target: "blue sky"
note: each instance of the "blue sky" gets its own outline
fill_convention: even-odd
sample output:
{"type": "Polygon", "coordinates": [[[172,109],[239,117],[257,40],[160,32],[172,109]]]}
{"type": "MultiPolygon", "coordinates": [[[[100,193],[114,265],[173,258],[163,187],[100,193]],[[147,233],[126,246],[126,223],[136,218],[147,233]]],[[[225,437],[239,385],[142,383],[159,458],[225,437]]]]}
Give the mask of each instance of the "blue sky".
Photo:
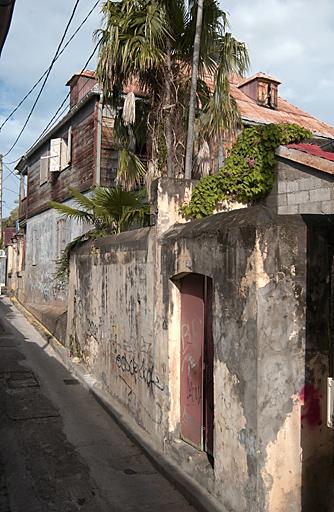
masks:
{"type": "MultiPolygon", "coordinates": [[[[224,0],[221,4],[230,15],[230,23],[233,34],[248,45],[252,66],[251,72],[262,71],[281,79],[280,95],[322,120],[334,125],[334,112],[332,105],[334,86],[334,59],[332,49],[334,45],[334,8],[331,0],[318,0],[316,4],[310,0],[224,0]]],[[[15,106],[49,65],[74,5],[74,0],[36,0],[32,2],[17,0],[12,25],[0,61],[0,123],[15,106]]],[[[55,65],[40,101],[29,124],[16,148],[5,158],[5,162],[11,162],[26,152],[42,131],[66,94],[65,82],[76,72],[81,69],[94,47],[92,36],[101,19],[100,10],[96,9],[90,19],[55,65]]],[[[33,95],[0,132],[0,153],[6,153],[17,135],[34,100],[33,95]]],[[[4,182],[4,212],[6,216],[17,198],[18,180],[5,167],[4,182]]],[[[68,34],[72,33],[94,4],[96,0],[81,0],[68,34]]]]}

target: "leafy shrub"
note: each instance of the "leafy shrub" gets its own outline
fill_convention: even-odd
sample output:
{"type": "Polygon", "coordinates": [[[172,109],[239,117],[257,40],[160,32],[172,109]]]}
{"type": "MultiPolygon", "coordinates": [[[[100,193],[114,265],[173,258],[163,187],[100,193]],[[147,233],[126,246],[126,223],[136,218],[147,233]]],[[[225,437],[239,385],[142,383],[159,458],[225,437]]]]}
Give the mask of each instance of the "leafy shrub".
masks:
{"type": "Polygon", "coordinates": [[[212,214],[217,204],[222,201],[236,201],[247,204],[265,197],[271,190],[274,182],[275,150],[280,145],[309,139],[312,135],[309,131],[295,124],[272,124],[268,125],[248,127],[239,135],[223,168],[215,175],[204,177],[195,187],[190,203],[182,208],[184,215],[189,218],[202,218],[212,214]]]}

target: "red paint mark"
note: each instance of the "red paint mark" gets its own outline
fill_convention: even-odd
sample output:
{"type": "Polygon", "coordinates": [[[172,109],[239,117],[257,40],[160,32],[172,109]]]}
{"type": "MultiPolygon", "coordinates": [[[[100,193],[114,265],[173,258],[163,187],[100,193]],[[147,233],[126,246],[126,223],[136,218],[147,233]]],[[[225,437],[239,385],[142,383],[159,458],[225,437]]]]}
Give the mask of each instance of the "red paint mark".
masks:
{"type": "Polygon", "coordinates": [[[321,412],[321,404],[322,396],[317,388],[311,384],[306,384],[302,389],[300,393],[300,399],[304,404],[303,413],[301,417],[301,421],[306,420],[310,427],[314,427],[322,425],[321,412]]]}

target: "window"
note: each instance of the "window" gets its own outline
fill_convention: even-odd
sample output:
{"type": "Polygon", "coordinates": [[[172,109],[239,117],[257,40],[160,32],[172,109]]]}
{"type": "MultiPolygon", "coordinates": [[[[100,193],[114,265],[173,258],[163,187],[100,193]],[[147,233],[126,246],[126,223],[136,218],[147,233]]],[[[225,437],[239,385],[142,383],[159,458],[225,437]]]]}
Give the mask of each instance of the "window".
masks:
{"type": "Polygon", "coordinates": [[[40,160],[40,185],[42,185],[48,181],[49,175],[49,169],[50,157],[48,156],[42,156],[40,160]]]}
{"type": "Polygon", "coordinates": [[[51,173],[60,172],[69,166],[71,161],[72,137],[72,131],[71,126],[64,137],[52,139],[50,141],[50,150],[47,155],[41,157],[40,162],[40,186],[47,182],[51,173]]]}
{"type": "Polygon", "coordinates": [[[21,174],[20,177],[20,193],[19,193],[21,201],[26,198],[27,194],[27,175],[25,175],[21,174]]]}

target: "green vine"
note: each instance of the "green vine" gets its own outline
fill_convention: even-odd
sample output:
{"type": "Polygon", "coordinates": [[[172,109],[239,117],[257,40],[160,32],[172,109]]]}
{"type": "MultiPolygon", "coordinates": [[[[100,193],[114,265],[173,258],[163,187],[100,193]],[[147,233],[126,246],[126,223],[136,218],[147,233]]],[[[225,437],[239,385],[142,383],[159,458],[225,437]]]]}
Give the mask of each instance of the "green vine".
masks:
{"type": "Polygon", "coordinates": [[[183,206],[182,211],[187,218],[202,218],[212,214],[218,203],[222,201],[237,201],[243,203],[250,203],[264,197],[271,191],[274,181],[275,151],[278,146],[311,138],[312,133],[295,124],[271,124],[245,128],[238,138],[223,168],[215,175],[205,177],[195,186],[190,203],[183,206]]]}

